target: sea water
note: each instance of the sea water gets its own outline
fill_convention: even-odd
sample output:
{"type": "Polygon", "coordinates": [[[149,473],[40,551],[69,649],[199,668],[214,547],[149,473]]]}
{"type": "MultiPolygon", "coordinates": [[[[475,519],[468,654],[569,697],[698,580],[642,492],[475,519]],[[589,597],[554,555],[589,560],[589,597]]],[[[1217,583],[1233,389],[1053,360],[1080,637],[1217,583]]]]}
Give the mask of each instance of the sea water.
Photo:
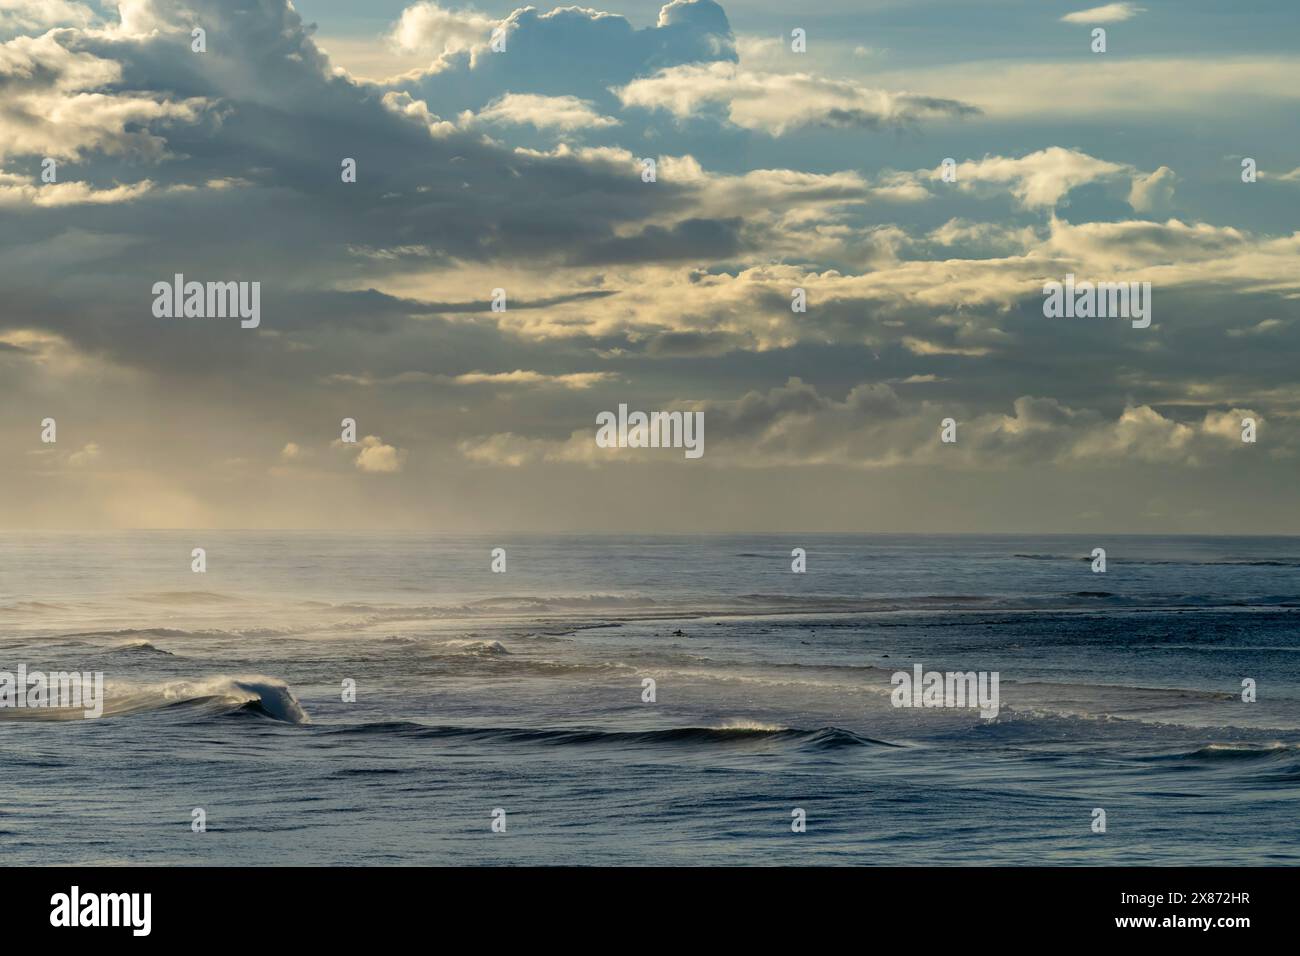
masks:
{"type": "Polygon", "coordinates": [[[1300,538],[824,535],[493,537],[265,532],[136,532],[0,534],[0,668],[104,674],[104,715],[97,719],[36,719],[0,708],[0,859],[9,864],[1268,864],[1300,862],[1300,538]],[[891,675],[914,669],[998,674],[1001,706],[993,720],[970,708],[893,707],[891,675]],[[1107,572],[1092,573],[1091,549],[1107,548],[1107,572]],[[207,573],[191,572],[192,548],[206,549],[207,573]],[[492,573],[492,548],[505,548],[507,573],[492,573]],[[792,573],[792,549],[807,550],[807,572],[792,573]]]}

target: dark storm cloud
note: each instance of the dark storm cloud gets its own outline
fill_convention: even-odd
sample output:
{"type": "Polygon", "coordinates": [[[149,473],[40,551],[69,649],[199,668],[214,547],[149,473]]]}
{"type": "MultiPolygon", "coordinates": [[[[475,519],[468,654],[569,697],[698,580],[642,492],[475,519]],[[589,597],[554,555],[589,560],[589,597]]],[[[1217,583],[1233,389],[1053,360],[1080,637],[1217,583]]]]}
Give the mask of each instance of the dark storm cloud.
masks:
{"type": "Polygon", "coordinates": [[[812,124],[828,127],[857,127],[876,130],[889,126],[916,125],[915,115],[924,113],[945,114],[953,117],[976,116],[982,112],[978,107],[952,99],[912,96],[899,96],[899,105],[905,111],[900,119],[884,119],[879,113],[869,110],[849,108],[831,108],[812,124]]]}
{"type": "Polygon", "coordinates": [[[690,218],[666,228],[659,226],[648,226],[636,235],[611,238],[591,245],[573,256],[571,262],[576,265],[586,265],[653,261],[696,260],[714,261],[734,256],[742,249],[740,234],[743,220],[736,218],[719,220],[690,218]]]}
{"type": "MultiPolygon", "coordinates": [[[[617,157],[522,153],[443,125],[412,102],[333,74],[290,5],[252,0],[159,0],[145,7],[157,32],[133,35],[62,30],[52,35],[50,61],[31,74],[0,79],[76,96],[74,77],[88,63],[120,64],[120,76],[95,88],[95,96],[196,104],[187,117],[160,117],[149,132],[167,156],[156,163],[97,148],[89,139],[60,173],[107,189],[119,181],[153,183],[151,191],[129,203],[15,209],[0,225],[0,257],[21,256],[28,267],[8,281],[11,307],[0,318],[0,328],[45,325],[85,349],[169,375],[184,369],[256,368],[262,355],[291,347],[217,323],[177,320],[167,327],[150,315],[151,285],[180,273],[190,280],[256,280],[262,283],[266,333],[319,332],[310,354],[327,355],[340,332],[424,336],[428,329],[401,330],[410,317],[487,311],[487,289],[479,302],[405,302],[377,293],[325,293],[337,281],[474,260],[516,263],[581,258],[589,262],[717,256],[735,250],[737,222],[690,221],[667,229],[652,226],[622,240],[615,233],[652,214],[689,208],[693,189],[667,183],[643,184],[636,166],[617,157]],[[190,52],[190,24],[206,28],[208,53],[190,52]],[[357,250],[420,249],[423,254],[386,260],[357,250]],[[342,158],[357,159],[358,182],[340,182],[342,158]]],[[[508,70],[530,70],[530,35],[539,38],[535,56],[548,58],[563,41],[589,43],[601,63],[627,65],[629,55],[656,62],[699,53],[701,23],[726,31],[722,12],[708,3],[670,10],[665,26],[634,32],[624,20],[569,12],[547,18],[525,10],[516,18],[520,40],[508,70]]],[[[548,296],[512,295],[512,309],[541,309],[613,294],[601,289],[548,296]]],[[[7,168],[35,170],[39,156],[11,157],[7,168]]]]}

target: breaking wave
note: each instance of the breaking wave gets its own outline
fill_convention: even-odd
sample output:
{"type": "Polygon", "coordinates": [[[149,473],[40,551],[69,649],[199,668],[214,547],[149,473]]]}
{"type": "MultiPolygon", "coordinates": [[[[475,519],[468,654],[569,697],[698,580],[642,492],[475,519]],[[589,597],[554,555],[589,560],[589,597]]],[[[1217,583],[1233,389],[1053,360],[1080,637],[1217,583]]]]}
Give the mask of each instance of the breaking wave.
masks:
{"type": "MultiPolygon", "coordinates": [[[[308,724],[310,719],[287,685],[278,679],[261,675],[239,676],[224,675],[193,681],[173,681],[151,684],[106,684],[103,688],[102,718],[123,717],[145,713],[169,711],[205,717],[237,713],[261,716],[279,722],[294,724],[308,724]]],[[[66,708],[0,708],[0,720],[65,721],[85,719],[89,704],[85,706],[66,708]]]]}

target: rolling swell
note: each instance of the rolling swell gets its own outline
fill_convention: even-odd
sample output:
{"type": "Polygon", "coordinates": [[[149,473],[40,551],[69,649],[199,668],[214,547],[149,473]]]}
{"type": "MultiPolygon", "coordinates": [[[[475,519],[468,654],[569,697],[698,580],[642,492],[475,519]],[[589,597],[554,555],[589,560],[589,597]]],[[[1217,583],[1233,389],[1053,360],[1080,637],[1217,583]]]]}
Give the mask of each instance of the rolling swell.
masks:
{"type": "Polygon", "coordinates": [[[1212,743],[1193,750],[1149,757],[1145,761],[1165,771],[1208,772],[1223,778],[1239,781],[1242,785],[1268,788],[1273,787],[1294,788],[1300,781],[1300,745],[1276,742],[1269,744],[1243,743],[1212,743]]]}
{"type": "Polygon", "coordinates": [[[1292,760],[1300,758],[1300,745],[1279,743],[1265,744],[1243,743],[1228,744],[1212,743],[1193,750],[1169,754],[1163,754],[1148,758],[1151,762],[1170,761],[1187,761],[1204,762],[1271,761],[1292,760]]]}
{"type": "Polygon", "coordinates": [[[109,653],[115,654],[144,655],[155,655],[171,657],[176,656],[171,652],[160,648],[148,641],[140,639],[126,642],[110,649],[109,653]]]}
{"type": "Polygon", "coordinates": [[[544,746],[646,746],[650,747],[683,746],[729,747],[775,744],[810,750],[828,750],[859,747],[882,747],[897,748],[903,745],[867,737],[841,728],[826,727],[815,730],[772,727],[739,726],[674,728],[646,731],[613,731],[566,729],[496,728],[453,726],[434,726],[404,721],[372,723],[324,730],[323,734],[345,736],[395,735],[410,738],[454,740],[507,744],[528,744],[544,746]]]}

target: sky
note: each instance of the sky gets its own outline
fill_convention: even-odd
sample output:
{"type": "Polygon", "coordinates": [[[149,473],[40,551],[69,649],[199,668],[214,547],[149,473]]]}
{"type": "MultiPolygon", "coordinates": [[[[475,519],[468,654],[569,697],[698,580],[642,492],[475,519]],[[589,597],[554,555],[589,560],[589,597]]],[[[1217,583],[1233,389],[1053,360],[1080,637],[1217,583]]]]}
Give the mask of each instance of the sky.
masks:
{"type": "Polygon", "coordinates": [[[1300,446],[1300,23],[1292,1],[1143,0],[1135,3],[873,0],[607,2],[598,8],[325,0],[0,0],[0,509],[0,529],[221,528],[383,529],[458,532],[861,532],[1300,533],[1296,494],[1300,446]],[[597,445],[597,415],[619,409],[703,413],[704,453],[597,445]],[[1150,283],[1151,320],[1045,316],[1044,286],[1070,275],[1082,282],[1150,283]],[[154,285],[184,281],[259,283],[260,319],[156,315],[154,285]]]}

